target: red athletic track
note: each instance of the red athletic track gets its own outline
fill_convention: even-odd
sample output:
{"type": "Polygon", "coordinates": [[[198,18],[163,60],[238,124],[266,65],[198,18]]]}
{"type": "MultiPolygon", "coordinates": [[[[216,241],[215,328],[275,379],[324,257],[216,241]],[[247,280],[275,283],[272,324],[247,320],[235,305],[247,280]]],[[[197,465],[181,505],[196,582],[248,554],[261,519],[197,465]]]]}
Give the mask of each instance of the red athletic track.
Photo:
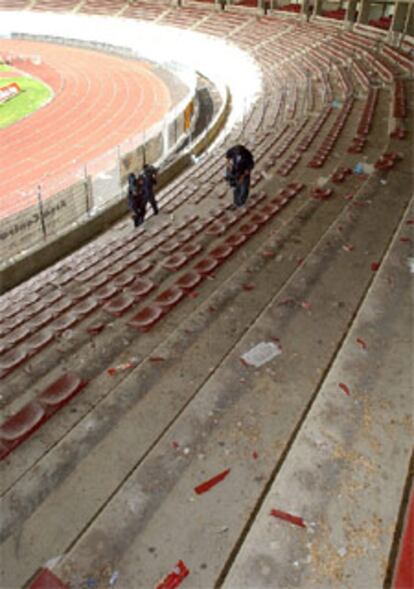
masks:
{"type": "Polygon", "coordinates": [[[22,69],[40,77],[54,89],[55,97],[51,102],[32,115],[5,129],[0,131],[0,191],[1,199],[0,216],[21,210],[28,205],[28,198],[20,195],[42,182],[42,178],[67,174],[134,135],[147,129],[166,115],[171,103],[169,90],[162,81],[153,74],[147,65],[94,51],[26,41],[0,40],[0,54],[41,55],[43,62],[42,66],[16,64],[22,69]]]}

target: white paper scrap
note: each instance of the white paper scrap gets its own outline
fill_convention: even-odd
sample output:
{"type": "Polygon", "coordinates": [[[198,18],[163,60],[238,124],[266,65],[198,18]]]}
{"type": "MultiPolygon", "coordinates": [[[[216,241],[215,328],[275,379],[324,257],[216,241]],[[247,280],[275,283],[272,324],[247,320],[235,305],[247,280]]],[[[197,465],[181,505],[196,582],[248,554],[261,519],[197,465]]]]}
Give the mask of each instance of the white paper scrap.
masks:
{"type": "Polygon", "coordinates": [[[242,359],[248,364],[252,365],[256,367],[260,367],[282,353],[280,346],[272,342],[261,342],[244,354],[242,355],[242,359]]]}

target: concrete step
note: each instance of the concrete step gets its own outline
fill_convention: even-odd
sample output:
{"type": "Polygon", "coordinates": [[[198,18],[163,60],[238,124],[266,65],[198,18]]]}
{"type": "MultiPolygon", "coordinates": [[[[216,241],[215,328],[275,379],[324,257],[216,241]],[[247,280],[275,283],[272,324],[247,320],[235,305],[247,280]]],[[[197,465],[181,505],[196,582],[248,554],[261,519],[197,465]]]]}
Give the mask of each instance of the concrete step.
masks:
{"type": "Polygon", "coordinates": [[[411,456],[413,435],[412,340],[412,272],[408,261],[409,249],[403,240],[408,234],[407,220],[414,214],[414,207],[411,203],[364,301],[334,361],[322,383],[320,390],[272,484],[240,551],[232,563],[222,586],[227,589],[279,587],[329,588],[335,586],[349,586],[358,589],[383,586],[411,456]],[[273,508],[304,518],[306,529],[271,516],[273,508]]]}
{"type": "MultiPolygon", "coordinates": [[[[142,372],[126,379],[110,403],[71,432],[77,449],[65,439],[48,468],[45,460],[42,493],[38,482],[30,489],[26,481],[14,489],[14,497],[24,504],[24,488],[33,502],[25,517],[13,517],[11,495],[4,515],[7,523],[4,547],[9,564],[3,571],[4,583],[16,569],[15,538],[18,534],[22,552],[27,553],[27,543],[41,524],[44,538],[50,538],[63,504],[71,515],[50,542],[30,547],[31,559],[21,566],[21,579],[47,558],[69,551],[55,572],[66,581],[97,575],[104,567],[120,571],[119,586],[128,587],[138,578],[142,587],[153,586],[180,557],[190,567],[192,587],[213,586],[239,542],[247,522],[265,493],[326,373],[375,273],[371,271],[372,260],[379,262],[410,198],[404,194],[390,211],[388,201],[395,188],[391,174],[385,187],[376,176],[364,194],[364,206],[356,207],[353,215],[345,210],[285,286],[253,321],[248,322],[242,301],[266,291],[275,292],[270,283],[277,270],[276,260],[272,260],[256,290],[241,292],[238,298],[231,297],[233,310],[222,304],[220,330],[194,319],[191,351],[177,344],[162,351],[166,361],[150,368],[145,379],[142,372]],[[245,368],[240,362],[240,355],[259,342],[279,337],[283,353],[262,369],[245,368]],[[231,332],[248,323],[252,326],[246,334],[243,328],[232,346],[208,375],[197,377],[231,332]],[[193,487],[227,468],[232,468],[227,478],[208,494],[196,498],[193,487]],[[344,251],[342,234],[356,247],[352,252],[344,251]],[[291,300],[311,305],[300,310],[291,300]],[[75,499],[81,488],[82,505],[75,499]]],[[[229,294],[224,287],[219,294],[224,297],[229,294]]]]}

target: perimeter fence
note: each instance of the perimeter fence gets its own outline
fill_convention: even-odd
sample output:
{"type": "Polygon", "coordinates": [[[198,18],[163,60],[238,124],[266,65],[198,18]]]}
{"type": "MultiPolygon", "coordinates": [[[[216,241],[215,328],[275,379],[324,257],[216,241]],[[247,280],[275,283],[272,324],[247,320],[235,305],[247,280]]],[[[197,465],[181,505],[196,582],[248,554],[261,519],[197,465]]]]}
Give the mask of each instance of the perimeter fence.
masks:
{"type": "Polygon", "coordinates": [[[85,162],[74,159],[63,174],[46,176],[34,186],[22,188],[11,193],[1,195],[0,218],[0,266],[10,265],[16,259],[26,254],[31,249],[53,238],[63,231],[69,231],[73,226],[86,220],[118,200],[124,197],[128,173],[140,171],[145,163],[160,164],[191,132],[192,117],[197,80],[195,72],[182,68],[176,64],[168,64],[180,78],[188,90],[183,98],[167,114],[162,120],[145,131],[132,136],[101,155],[85,162]]]}

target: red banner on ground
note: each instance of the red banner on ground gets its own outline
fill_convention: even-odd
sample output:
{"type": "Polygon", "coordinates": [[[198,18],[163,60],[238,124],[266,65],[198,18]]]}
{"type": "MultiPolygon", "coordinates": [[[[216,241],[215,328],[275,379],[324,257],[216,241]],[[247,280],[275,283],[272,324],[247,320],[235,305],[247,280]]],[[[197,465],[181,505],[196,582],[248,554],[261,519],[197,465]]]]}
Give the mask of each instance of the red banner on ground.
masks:
{"type": "Polygon", "coordinates": [[[20,86],[16,83],[12,83],[5,86],[1,87],[0,88],[0,104],[4,103],[10,99],[18,95],[21,91],[21,90],[20,86]]]}

